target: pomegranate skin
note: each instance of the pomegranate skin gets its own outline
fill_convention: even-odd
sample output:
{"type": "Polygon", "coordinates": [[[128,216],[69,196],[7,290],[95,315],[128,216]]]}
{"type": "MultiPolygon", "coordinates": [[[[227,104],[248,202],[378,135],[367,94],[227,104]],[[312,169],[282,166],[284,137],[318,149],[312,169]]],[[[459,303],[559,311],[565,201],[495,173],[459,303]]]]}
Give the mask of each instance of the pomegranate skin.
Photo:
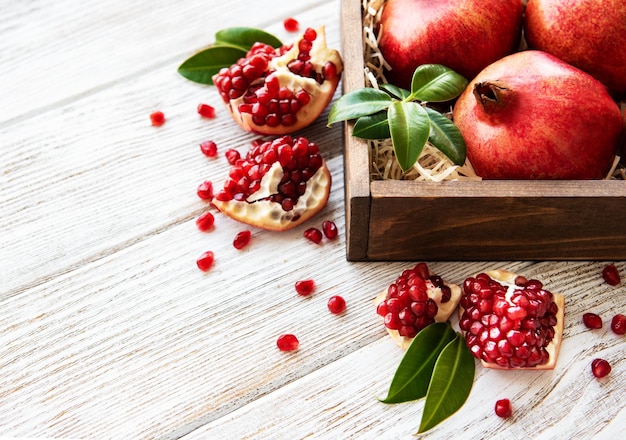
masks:
{"type": "Polygon", "coordinates": [[[379,47],[385,59],[392,68],[386,76],[390,82],[400,87],[409,88],[413,72],[418,65],[430,63],[442,64],[471,79],[489,64],[517,49],[521,37],[522,21],[522,4],[520,0],[389,0],[385,3],[381,18],[379,47]]]}
{"type": "Polygon", "coordinates": [[[525,36],[530,47],[550,53],[590,74],[613,90],[619,92],[626,91],[626,3],[622,0],[528,0],[524,22],[525,36]]]}
{"type": "Polygon", "coordinates": [[[508,56],[490,65],[471,81],[456,103],[454,109],[454,121],[465,139],[468,158],[478,175],[485,179],[599,179],[604,177],[612,165],[622,129],[622,117],[618,106],[603,85],[588,74],[542,51],[528,50],[508,56]]]}

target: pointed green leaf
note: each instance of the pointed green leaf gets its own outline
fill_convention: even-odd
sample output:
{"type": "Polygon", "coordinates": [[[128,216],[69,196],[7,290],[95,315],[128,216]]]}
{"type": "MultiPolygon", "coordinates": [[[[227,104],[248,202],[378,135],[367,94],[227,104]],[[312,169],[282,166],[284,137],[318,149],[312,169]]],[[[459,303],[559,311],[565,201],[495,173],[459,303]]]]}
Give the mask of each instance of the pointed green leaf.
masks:
{"type": "Polygon", "coordinates": [[[404,355],[394,375],[386,398],[380,401],[384,403],[399,403],[423,398],[426,394],[435,363],[441,352],[457,335],[447,323],[435,323],[426,327],[417,334],[404,355]]]}
{"type": "Polygon", "coordinates": [[[425,64],[418,67],[413,74],[411,86],[411,96],[410,100],[414,100],[434,102],[441,102],[450,100],[456,98],[466,87],[468,82],[466,78],[452,70],[442,65],[436,64],[425,64]]]}
{"type": "Polygon", "coordinates": [[[456,165],[463,165],[466,158],[466,147],[464,139],[457,126],[449,119],[437,111],[427,107],[425,109],[429,116],[431,129],[429,139],[430,143],[442,152],[456,165]]]}
{"type": "Polygon", "coordinates": [[[367,115],[371,115],[387,108],[391,104],[392,99],[388,94],[383,91],[372,88],[364,88],[355,90],[343,95],[334,103],[329,112],[328,121],[329,126],[336,122],[354,119],[367,115]]]}
{"type": "Polygon", "coordinates": [[[387,111],[383,111],[370,115],[362,116],[356,120],[353,130],[352,135],[359,138],[373,140],[390,138],[390,132],[387,111]]]}
{"type": "Polygon", "coordinates": [[[422,433],[432,428],[456,412],[466,401],[470,393],[474,381],[475,369],[475,360],[461,335],[457,334],[453,341],[448,344],[440,354],[436,362],[428,389],[420,426],[418,433],[422,433]]]}
{"type": "Polygon", "coordinates": [[[215,45],[228,45],[237,47],[247,52],[251,48],[254,43],[259,42],[265,43],[275,48],[281,47],[283,44],[278,38],[271,34],[259,29],[247,27],[232,27],[218,31],[215,36],[215,45]]]}
{"type": "Polygon", "coordinates": [[[397,98],[401,100],[403,100],[409,97],[411,93],[407,90],[391,84],[382,84],[381,83],[380,88],[388,93],[392,96],[397,98]]]}
{"type": "Polygon", "coordinates": [[[405,172],[413,166],[422,152],[430,133],[430,121],[426,112],[420,104],[414,102],[396,101],[391,104],[388,111],[388,117],[390,128],[390,132],[396,158],[402,169],[405,172]]]}
{"type": "Polygon", "coordinates": [[[221,68],[230,66],[236,62],[239,58],[245,56],[245,51],[236,47],[226,46],[213,46],[197,53],[190,57],[179,66],[178,71],[182,76],[190,80],[198,83],[212,85],[213,83],[212,78],[221,68]]]}

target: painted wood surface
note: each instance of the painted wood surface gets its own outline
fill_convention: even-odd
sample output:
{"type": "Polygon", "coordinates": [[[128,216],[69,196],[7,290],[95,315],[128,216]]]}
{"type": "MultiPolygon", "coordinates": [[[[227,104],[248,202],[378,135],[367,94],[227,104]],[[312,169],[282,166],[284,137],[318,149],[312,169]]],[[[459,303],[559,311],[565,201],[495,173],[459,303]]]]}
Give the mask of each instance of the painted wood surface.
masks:
{"type": "MultiPolygon", "coordinates": [[[[185,81],[175,70],[186,57],[210,43],[216,29],[242,24],[267,29],[286,41],[293,36],[282,29],[282,19],[294,15],[303,26],[326,25],[330,45],[341,46],[339,0],[321,0],[244,2],[126,2],[116,1],[8,2],[0,19],[0,91],[0,165],[0,438],[142,438],[183,439],[268,438],[411,438],[419,424],[423,402],[386,406],[375,398],[384,394],[402,354],[384,331],[371,302],[410,262],[353,263],[346,261],[342,128],[326,128],[325,116],[301,133],[320,144],[334,179],[329,205],[312,222],[282,234],[253,229],[252,244],[241,252],[232,247],[232,238],[245,227],[218,214],[214,230],[204,234],[195,228],[195,218],[210,207],[195,195],[197,184],[206,179],[222,183],[228,166],[222,154],[214,161],[200,154],[198,143],[213,138],[222,153],[228,148],[244,149],[254,136],[243,134],[226,114],[214,89],[185,81]],[[302,238],[303,230],[332,218],[340,228],[339,239],[315,245],[302,238]],[[278,334],[296,333],[301,349],[292,353],[280,353],[274,344],[278,334]],[[312,277],[319,286],[311,298],[298,297],[293,288],[295,281],[312,277]],[[216,264],[208,274],[196,270],[195,259],[207,249],[216,252],[216,264]],[[347,311],[338,317],[327,312],[326,301],[336,293],[347,299],[347,311]],[[216,120],[201,119],[195,111],[201,101],[218,108],[216,120]],[[163,110],[168,121],[160,128],[150,126],[148,115],[155,110],[163,110]]],[[[609,287],[599,275],[605,262],[429,262],[433,269],[455,283],[481,270],[504,267],[543,280],[548,288],[566,295],[565,337],[557,368],[550,372],[497,372],[479,368],[470,399],[460,411],[422,438],[607,438],[616,438],[626,430],[624,337],[614,336],[608,328],[586,331],[579,320],[584,311],[595,311],[608,320],[617,312],[626,313],[626,286],[609,287]],[[612,362],[613,372],[601,382],[591,376],[589,364],[596,355],[612,362]],[[502,421],[493,414],[495,399],[511,397],[515,416],[502,421]]],[[[626,262],[616,263],[626,278],[626,262]]]]}

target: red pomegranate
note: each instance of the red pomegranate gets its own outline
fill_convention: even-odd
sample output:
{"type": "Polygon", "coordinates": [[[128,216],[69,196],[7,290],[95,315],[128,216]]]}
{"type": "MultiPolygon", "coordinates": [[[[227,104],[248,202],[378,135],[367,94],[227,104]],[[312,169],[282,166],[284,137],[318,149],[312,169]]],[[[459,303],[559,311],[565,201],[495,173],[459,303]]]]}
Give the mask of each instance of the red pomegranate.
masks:
{"type": "Polygon", "coordinates": [[[587,72],[614,91],[626,91],[626,3],[622,0],[528,0],[524,22],[525,37],[530,47],[547,52],[587,72]]]}
{"type": "Polygon", "coordinates": [[[331,175],[324,160],[320,154],[318,145],[302,137],[296,138],[286,135],[270,141],[255,141],[246,155],[235,162],[223,187],[212,200],[212,204],[229,217],[244,223],[264,229],[279,231],[290,229],[306,221],[322,209],[326,204],[329,196],[331,184],[331,175]]]}
{"type": "Polygon", "coordinates": [[[500,369],[554,369],[562,339],[564,320],[564,296],[545,290],[539,280],[528,280],[511,272],[502,270],[494,270],[465,279],[463,286],[463,294],[460,301],[460,327],[465,337],[466,343],[473,355],[480,360],[485,367],[500,369]]]}
{"type": "Polygon", "coordinates": [[[411,269],[404,270],[400,276],[383,292],[376,297],[375,302],[377,314],[383,317],[386,330],[400,347],[407,349],[413,339],[420,330],[435,322],[444,322],[448,320],[458,305],[461,295],[461,290],[459,286],[445,282],[441,277],[430,271],[426,263],[421,262],[411,269]]]}
{"type": "Polygon", "coordinates": [[[478,175],[486,179],[596,179],[604,177],[612,165],[622,129],[622,117],[618,106],[602,84],[586,73],[544,52],[529,50],[508,56],[490,65],[471,81],[456,103],[454,109],[454,121],[465,139],[468,158],[478,175]]]}
{"type": "Polygon", "coordinates": [[[343,68],[342,60],[338,51],[327,47],[324,28],[320,26],[317,30],[309,28],[290,46],[275,49],[265,43],[255,43],[245,57],[229,68],[224,68],[212,78],[232,118],[245,130],[266,135],[280,135],[292,133],[309,125],[322,113],[331,100],[339,82],[343,68]]]}
{"type": "Polygon", "coordinates": [[[421,64],[442,64],[471,79],[489,64],[517,49],[521,38],[522,18],[522,0],[387,0],[384,5],[379,28],[379,49],[391,68],[386,77],[390,82],[400,87],[409,88],[413,72],[421,64]]]}

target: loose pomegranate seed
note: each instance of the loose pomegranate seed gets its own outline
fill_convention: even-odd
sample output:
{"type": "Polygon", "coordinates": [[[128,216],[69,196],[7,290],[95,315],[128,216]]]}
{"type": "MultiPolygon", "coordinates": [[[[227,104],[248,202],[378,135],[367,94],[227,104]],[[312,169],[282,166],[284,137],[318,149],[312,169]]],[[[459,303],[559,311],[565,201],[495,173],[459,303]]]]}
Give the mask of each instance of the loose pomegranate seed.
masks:
{"type": "Polygon", "coordinates": [[[198,186],[197,190],[197,194],[201,199],[205,200],[209,200],[213,199],[213,186],[211,181],[204,181],[198,186]]]}
{"type": "Polygon", "coordinates": [[[312,242],[317,244],[321,243],[322,239],[322,233],[319,229],[315,228],[310,228],[306,230],[305,230],[303,236],[312,242]]]}
{"type": "Polygon", "coordinates": [[[594,313],[584,313],[582,319],[585,326],[590,329],[598,329],[602,328],[602,320],[600,316],[594,313]]]}
{"type": "Polygon", "coordinates": [[[212,266],[214,262],[214,253],[211,251],[207,251],[200,256],[196,262],[197,265],[200,270],[205,272],[209,270],[212,266]]]}
{"type": "Polygon", "coordinates": [[[289,32],[295,32],[299,30],[299,23],[296,19],[289,17],[291,18],[286,18],[283,23],[285,30],[289,32]]]}
{"type": "Polygon", "coordinates": [[[215,108],[210,105],[202,103],[197,106],[197,111],[199,115],[205,118],[215,118],[215,108]]]}
{"type": "Polygon", "coordinates": [[[334,314],[339,314],[343,312],[346,308],[346,302],[344,298],[340,296],[332,296],[328,301],[327,305],[330,312],[334,314]]]}
{"type": "Polygon", "coordinates": [[[323,221],[322,225],[322,229],[324,233],[324,234],[328,239],[332,239],[336,238],[338,234],[338,230],[336,225],[334,222],[326,220],[327,221],[323,221]]]}
{"type": "Polygon", "coordinates": [[[292,351],[298,349],[299,345],[299,342],[296,336],[292,334],[284,334],[279,336],[276,343],[279,350],[284,351],[292,351]]]}
{"type": "Polygon", "coordinates": [[[196,224],[197,228],[201,231],[207,231],[213,227],[214,223],[214,215],[210,212],[206,212],[200,216],[196,219],[196,224]]]}
{"type": "Polygon", "coordinates": [[[607,284],[612,286],[616,286],[620,284],[621,278],[619,272],[617,268],[614,264],[610,264],[603,268],[602,275],[607,284]]]}
{"type": "Polygon", "coordinates": [[[217,155],[217,146],[215,142],[213,141],[207,141],[200,144],[200,146],[201,152],[208,157],[215,158],[217,155]]]}
{"type": "Polygon", "coordinates": [[[226,158],[229,164],[231,165],[235,165],[237,161],[241,159],[241,155],[240,154],[237,150],[233,149],[227,149],[225,153],[226,158]]]}
{"type": "Polygon", "coordinates": [[[626,334],[626,316],[623,314],[616,314],[612,319],[611,324],[611,328],[614,333],[618,335],[622,335],[626,334]]]}
{"type": "Polygon", "coordinates": [[[611,369],[609,362],[603,359],[597,358],[592,361],[591,365],[592,373],[596,378],[602,378],[606,376],[610,373],[611,369]]]}
{"type": "Polygon", "coordinates": [[[155,126],[162,126],[165,122],[165,117],[163,112],[161,111],[156,111],[150,114],[151,125],[155,126]]]}
{"type": "Polygon", "coordinates": [[[495,411],[496,415],[502,418],[507,418],[511,416],[512,415],[512,411],[509,399],[501,399],[496,402],[495,407],[495,411]]]}
{"type": "Polygon", "coordinates": [[[312,294],[315,289],[316,286],[314,280],[310,279],[306,279],[308,280],[303,280],[295,282],[295,289],[299,295],[306,296],[312,294]]]}
{"type": "Polygon", "coordinates": [[[233,245],[236,249],[240,250],[244,248],[250,243],[251,237],[251,231],[247,230],[238,233],[235,237],[234,242],[233,240],[233,245]]]}

